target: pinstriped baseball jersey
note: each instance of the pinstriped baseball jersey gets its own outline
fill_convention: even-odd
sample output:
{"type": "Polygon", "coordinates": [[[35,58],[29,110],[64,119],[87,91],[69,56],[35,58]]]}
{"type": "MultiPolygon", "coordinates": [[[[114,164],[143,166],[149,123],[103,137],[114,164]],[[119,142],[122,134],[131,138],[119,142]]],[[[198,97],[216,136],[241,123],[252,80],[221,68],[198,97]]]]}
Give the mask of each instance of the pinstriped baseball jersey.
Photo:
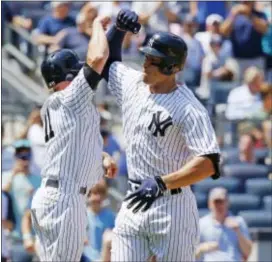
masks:
{"type": "MultiPolygon", "coordinates": [[[[123,127],[127,157],[128,175],[129,179],[140,181],[145,178],[166,175],[181,169],[192,157],[219,152],[215,134],[205,108],[201,105],[190,90],[184,85],[179,85],[171,93],[159,94],[154,94],[149,91],[149,87],[143,81],[143,74],[130,68],[119,62],[115,62],[111,67],[108,87],[115,96],[122,111],[123,127]]],[[[124,201],[117,217],[112,244],[112,261],[149,261],[150,256],[155,255],[157,261],[195,261],[195,249],[199,239],[198,215],[196,201],[189,186],[182,188],[182,192],[174,195],[168,189],[167,194],[155,200],[151,207],[145,212],[140,211],[135,214],[132,210],[127,208],[128,202],[124,201]]],[[[129,190],[133,192],[133,187],[129,190]]]]}
{"type": "Polygon", "coordinates": [[[92,101],[94,93],[85,79],[82,69],[77,76],[66,89],[55,93],[51,95],[42,107],[41,114],[44,125],[46,148],[47,153],[42,171],[42,177],[51,178],[67,182],[70,184],[76,183],[82,186],[91,186],[99,180],[103,174],[102,163],[102,152],[103,142],[99,130],[100,116],[92,101]]]}
{"type": "Polygon", "coordinates": [[[218,153],[219,149],[214,131],[205,108],[200,103],[189,89],[184,85],[178,86],[172,93],[162,94],[154,94],[150,93],[148,86],[142,82],[142,73],[132,69],[119,62],[115,62],[111,67],[108,87],[117,98],[117,102],[122,107],[123,123],[123,127],[128,165],[129,179],[140,180],[147,177],[166,174],[176,171],[195,156],[214,153],[218,153]]]}

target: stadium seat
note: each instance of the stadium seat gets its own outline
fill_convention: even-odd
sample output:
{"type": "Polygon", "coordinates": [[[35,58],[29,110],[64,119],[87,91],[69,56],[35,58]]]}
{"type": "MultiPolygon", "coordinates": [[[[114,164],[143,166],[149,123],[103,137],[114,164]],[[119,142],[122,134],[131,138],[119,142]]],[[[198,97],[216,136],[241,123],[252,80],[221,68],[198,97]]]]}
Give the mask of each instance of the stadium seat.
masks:
{"type": "Polygon", "coordinates": [[[272,212],[272,197],[270,194],[269,196],[265,196],[263,199],[263,202],[265,210],[267,210],[271,212],[272,212]]]}
{"type": "Polygon", "coordinates": [[[231,211],[235,214],[236,214],[240,211],[245,210],[250,210],[259,209],[260,207],[260,197],[258,196],[247,194],[229,194],[229,206],[231,211]]]}
{"type": "Polygon", "coordinates": [[[272,224],[272,215],[271,211],[261,210],[256,211],[250,210],[246,210],[245,211],[241,211],[238,215],[243,217],[245,220],[249,228],[250,227],[267,227],[271,228],[272,224]]]}
{"type": "Polygon", "coordinates": [[[199,214],[199,218],[200,218],[208,214],[210,211],[208,208],[201,208],[198,210],[199,214]]]}
{"type": "Polygon", "coordinates": [[[222,149],[221,153],[223,161],[223,164],[227,164],[238,163],[239,159],[239,151],[237,147],[229,147],[231,148],[222,149]]]}
{"type": "Polygon", "coordinates": [[[223,172],[225,176],[230,177],[236,177],[243,180],[251,178],[264,178],[268,176],[269,170],[267,166],[263,165],[259,165],[247,163],[241,163],[237,164],[230,164],[223,166],[223,172]]]}
{"type": "Polygon", "coordinates": [[[245,185],[246,191],[248,194],[253,194],[262,197],[268,195],[272,195],[272,181],[271,181],[266,178],[257,178],[255,179],[249,179],[245,181],[245,185]]]}
{"type": "Polygon", "coordinates": [[[207,195],[206,195],[202,193],[196,192],[195,195],[197,203],[197,207],[200,209],[202,208],[206,208],[207,206],[207,195]]]}
{"type": "Polygon", "coordinates": [[[229,193],[237,193],[242,191],[240,191],[241,187],[240,180],[236,178],[228,177],[221,177],[220,179],[214,180],[210,178],[208,178],[194,185],[194,191],[208,194],[208,193],[212,188],[217,187],[223,187],[227,189],[229,193]]]}

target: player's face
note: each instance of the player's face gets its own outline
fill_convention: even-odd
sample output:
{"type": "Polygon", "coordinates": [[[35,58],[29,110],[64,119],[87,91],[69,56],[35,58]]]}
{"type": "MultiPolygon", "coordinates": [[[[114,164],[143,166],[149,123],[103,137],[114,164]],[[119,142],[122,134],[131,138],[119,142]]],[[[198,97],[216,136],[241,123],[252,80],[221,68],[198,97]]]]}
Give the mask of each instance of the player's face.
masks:
{"type": "Polygon", "coordinates": [[[161,59],[160,58],[148,55],[146,55],[145,58],[143,66],[144,80],[143,78],[144,83],[149,84],[154,84],[158,82],[159,82],[162,77],[166,77],[159,71],[159,67],[158,66],[161,61],[161,59]]]}

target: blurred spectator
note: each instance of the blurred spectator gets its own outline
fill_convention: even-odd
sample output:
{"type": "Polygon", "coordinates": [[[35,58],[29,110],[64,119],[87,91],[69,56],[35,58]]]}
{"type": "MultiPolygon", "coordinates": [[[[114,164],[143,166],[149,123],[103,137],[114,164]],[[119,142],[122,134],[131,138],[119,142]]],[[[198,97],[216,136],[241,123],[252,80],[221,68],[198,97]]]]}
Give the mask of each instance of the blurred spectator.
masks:
{"type": "Polygon", "coordinates": [[[40,113],[41,108],[42,107],[38,106],[33,109],[28,118],[25,128],[19,136],[20,139],[28,139],[31,145],[32,153],[31,170],[36,174],[40,174],[40,171],[43,165],[45,154],[45,143],[43,125],[40,113]]]}
{"type": "Polygon", "coordinates": [[[254,65],[260,69],[264,70],[264,60],[262,48],[262,39],[263,35],[267,32],[268,26],[267,20],[265,14],[262,12],[257,11],[254,7],[255,3],[254,1],[242,1],[241,3],[233,6],[227,19],[222,23],[221,27],[221,31],[224,36],[229,36],[233,46],[233,53],[239,64],[240,72],[240,79],[245,71],[249,66],[254,65]]]}
{"type": "Polygon", "coordinates": [[[236,63],[233,59],[221,52],[223,42],[223,38],[220,35],[214,34],[211,37],[210,42],[211,52],[206,55],[203,61],[202,66],[202,70],[201,83],[200,87],[197,91],[201,98],[207,99],[210,95],[210,87],[211,81],[232,81],[236,79],[235,75],[237,67],[236,63]]]}
{"type": "Polygon", "coordinates": [[[8,261],[8,259],[10,256],[10,247],[8,247],[7,233],[5,232],[9,231],[8,232],[12,230],[13,228],[13,222],[9,217],[10,204],[11,204],[7,195],[7,193],[5,193],[2,191],[1,197],[2,203],[1,201],[2,206],[1,218],[2,226],[1,249],[1,261],[4,262],[8,261]]]}
{"type": "Polygon", "coordinates": [[[118,174],[116,178],[115,177],[115,181],[117,184],[117,190],[123,194],[124,195],[126,194],[128,187],[128,172],[127,167],[126,156],[125,151],[122,151],[120,155],[120,158],[118,162],[118,174]]]}
{"type": "Polygon", "coordinates": [[[47,16],[43,17],[39,23],[37,28],[35,31],[34,37],[37,44],[41,44],[49,46],[57,43],[60,37],[62,39],[62,35],[58,34],[57,36],[57,33],[66,28],[75,26],[75,21],[69,14],[70,9],[69,2],[68,2],[55,1],[51,2],[52,14],[47,16]]]}
{"type": "Polygon", "coordinates": [[[22,218],[21,228],[23,237],[23,242],[25,250],[30,253],[34,255],[36,254],[36,247],[34,231],[33,229],[31,217],[31,206],[32,198],[31,198],[26,209],[22,218]]]}
{"type": "Polygon", "coordinates": [[[142,45],[145,45],[150,37],[156,32],[159,31],[168,31],[169,29],[169,20],[175,20],[176,16],[177,16],[176,11],[175,4],[174,6],[167,2],[160,1],[156,2],[146,2],[148,1],[140,2],[134,1],[132,4],[131,9],[136,12],[139,16],[139,22],[142,24],[146,34],[146,38],[143,43],[142,45]]]}
{"type": "Polygon", "coordinates": [[[87,203],[88,203],[87,213],[88,221],[88,230],[87,237],[88,235],[87,243],[84,249],[83,261],[96,261],[100,259],[101,255],[103,240],[103,234],[114,227],[115,215],[112,210],[108,208],[103,206],[103,201],[107,200],[107,186],[105,180],[102,180],[94,186],[90,191],[88,195],[88,199],[87,203]]]}
{"type": "Polygon", "coordinates": [[[2,122],[1,129],[1,156],[2,154],[1,161],[1,172],[6,171],[11,169],[14,161],[14,148],[7,146],[9,147],[5,147],[4,144],[3,139],[4,141],[5,131],[4,125],[2,122]]]}
{"type": "Polygon", "coordinates": [[[181,73],[186,84],[190,87],[194,87],[199,86],[200,82],[201,70],[202,61],[204,57],[204,52],[201,44],[195,37],[195,32],[197,31],[198,27],[198,26],[197,22],[195,18],[189,14],[187,14],[183,20],[182,22],[183,26],[183,32],[182,37],[186,43],[188,48],[187,60],[186,61],[185,67],[182,73],[181,73]]]}
{"type": "Polygon", "coordinates": [[[257,67],[253,66],[247,69],[244,75],[244,83],[243,85],[232,90],[229,95],[227,104],[226,117],[230,120],[236,120],[249,119],[253,117],[256,112],[260,112],[263,107],[260,93],[260,89],[262,84],[263,78],[263,74],[257,67]]]}
{"type": "Polygon", "coordinates": [[[58,33],[62,36],[61,38],[57,37],[59,41],[55,46],[51,46],[50,51],[54,51],[56,50],[65,48],[73,50],[78,56],[81,61],[84,61],[86,58],[87,51],[92,31],[92,23],[87,22],[86,16],[80,13],[79,13],[76,20],[77,27],[72,27],[65,29],[58,33]]]}
{"type": "Polygon", "coordinates": [[[30,167],[31,151],[30,144],[28,140],[17,140],[14,145],[15,149],[15,161],[13,169],[2,174],[2,190],[10,193],[12,201],[12,206],[15,217],[16,225],[11,235],[12,246],[11,255],[12,261],[24,262],[32,260],[32,254],[29,253],[24,249],[21,228],[21,221],[25,211],[31,198],[33,193],[39,186],[41,181],[41,177],[30,173],[30,167]]]}
{"type": "Polygon", "coordinates": [[[88,23],[92,24],[92,23],[97,16],[98,15],[98,11],[96,7],[95,7],[93,2],[88,2],[84,4],[80,10],[80,14],[82,14],[88,22],[88,23]]]}
{"type": "MultiPolygon", "coordinates": [[[[210,53],[212,51],[211,48],[210,43],[211,39],[214,34],[220,34],[220,25],[221,25],[223,21],[223,17],[217,14],[212,14],[207,17],[206,22],[206,31],[202,32],[197,32],[195,36],[198,41],[201,42],[204,51],[206,55],[210,53]]],[[[225,39],[223,40],[221,51],[222,55],[227,56],[232,56],[232,45],[230,41],[225,39]]]]}
{"type": "Polygon", "coordinates": [[[254,144],[253,137],[249,134],[245,134],[241,136],[240,135],[239,142],[239,162],[244,163],[256,163],[256,160],[254,152],[254,144]]]}
{"type": "Polygon", "coordinates": [[[102,129],[101,132],[101,134],[103,138],[104,146],[103,151],[109,154],[114,157],[115,160],[118,160],[120,156],[120,153],[121,149],[119,144],[114,136],[110,131],[106,129],[102,129]]]}
{"type": "Polygon", "coordinates": [[[225,1],[190,1],[190,14],[194,16],[196,16],[197,20],[200,25],[200,31],[204,31],[205,29],[205,22],[208,16],[212,14],[217,14],[225,18],[226,16],[227,11],[229,7],[229,3],[225,1]]]}
{"type": "Polygon", "coordinates": [[[266,67],[266,80],[271,83],[272,81],[272,9],[272,4],[271,2],[267,2],[267,5],[264,10],[265,14],[267,17],[269,25],[269,27],[265,35],[263,36],[262,41],[262,46],[264,54],[265,54],[266,64],[265,69],[266,67]]]}
{"type": "Polygon", "coordinates": [[[246,261],[251,253],[252,246],[252,242],[250,239],[248,228],[243,218],[239,216],[234,216],[229,212],[228,203],[228,196],[226,188],[217,187],[210,191],[208,204],[210,211],[210,213],[200,219],[200,244],[197,250],[197,258],[201,257],[203,262],[214,261],[246,261]]]}

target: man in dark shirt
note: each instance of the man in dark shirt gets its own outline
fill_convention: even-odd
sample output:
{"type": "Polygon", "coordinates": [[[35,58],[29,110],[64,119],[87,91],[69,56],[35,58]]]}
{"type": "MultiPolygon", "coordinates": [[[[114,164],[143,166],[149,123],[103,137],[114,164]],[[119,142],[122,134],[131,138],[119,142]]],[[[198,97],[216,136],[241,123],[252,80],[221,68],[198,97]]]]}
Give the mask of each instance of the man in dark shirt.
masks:
{"type": "Polygon", "coordinates": [[[87,20],[85,15],[83,14],[79,14],[76,19],[77,27],[72,27],[62,30],[62,31],[58,33],[61,34],[61,37],[57,43],[56,46],[52,46],[51,50],[49,51],[54,51],[60,49],[66,48],[67,49],[71,49],[76,52],[80,60],[83,61],[86,57],[87,52],[88,48],[88,44],[90,39],[92,28],[92,24],[87,20]]]}
{"type": "Polygon", "coordinates": [[[221,27],[221,31],[225,36],[229,36],[231,40],[233,47],[233,52],[234,56],[238,61],[240,68],[240,73],[242,78],[244,72],[246,68],[253,64],[261,69],[264,69],[264,60],[261,43],[263,35],[265,34],[268,28],[268,24],[267,19],[264,13],[258,11],[254,9],[255,3],[254,1],[241,1],[241,3],[233,6],[227,19],[222,23],[221,27]]]}
{"type": "Polygon", "coordinates": [[[58,38],[56,38],[57,33],[66,28],[75,26],[75,19],[70,16],[69,15],[70,7],[68,2],[62,2],[58,1],[60,2],[51,2],[52,12],[52,14],[48,16],[43,17],[39,23],[37,28],[36,30],[35,39],[37,43],[38,44],[42,44],[48,46],[55,44],[58,40],[58,38]]]}

